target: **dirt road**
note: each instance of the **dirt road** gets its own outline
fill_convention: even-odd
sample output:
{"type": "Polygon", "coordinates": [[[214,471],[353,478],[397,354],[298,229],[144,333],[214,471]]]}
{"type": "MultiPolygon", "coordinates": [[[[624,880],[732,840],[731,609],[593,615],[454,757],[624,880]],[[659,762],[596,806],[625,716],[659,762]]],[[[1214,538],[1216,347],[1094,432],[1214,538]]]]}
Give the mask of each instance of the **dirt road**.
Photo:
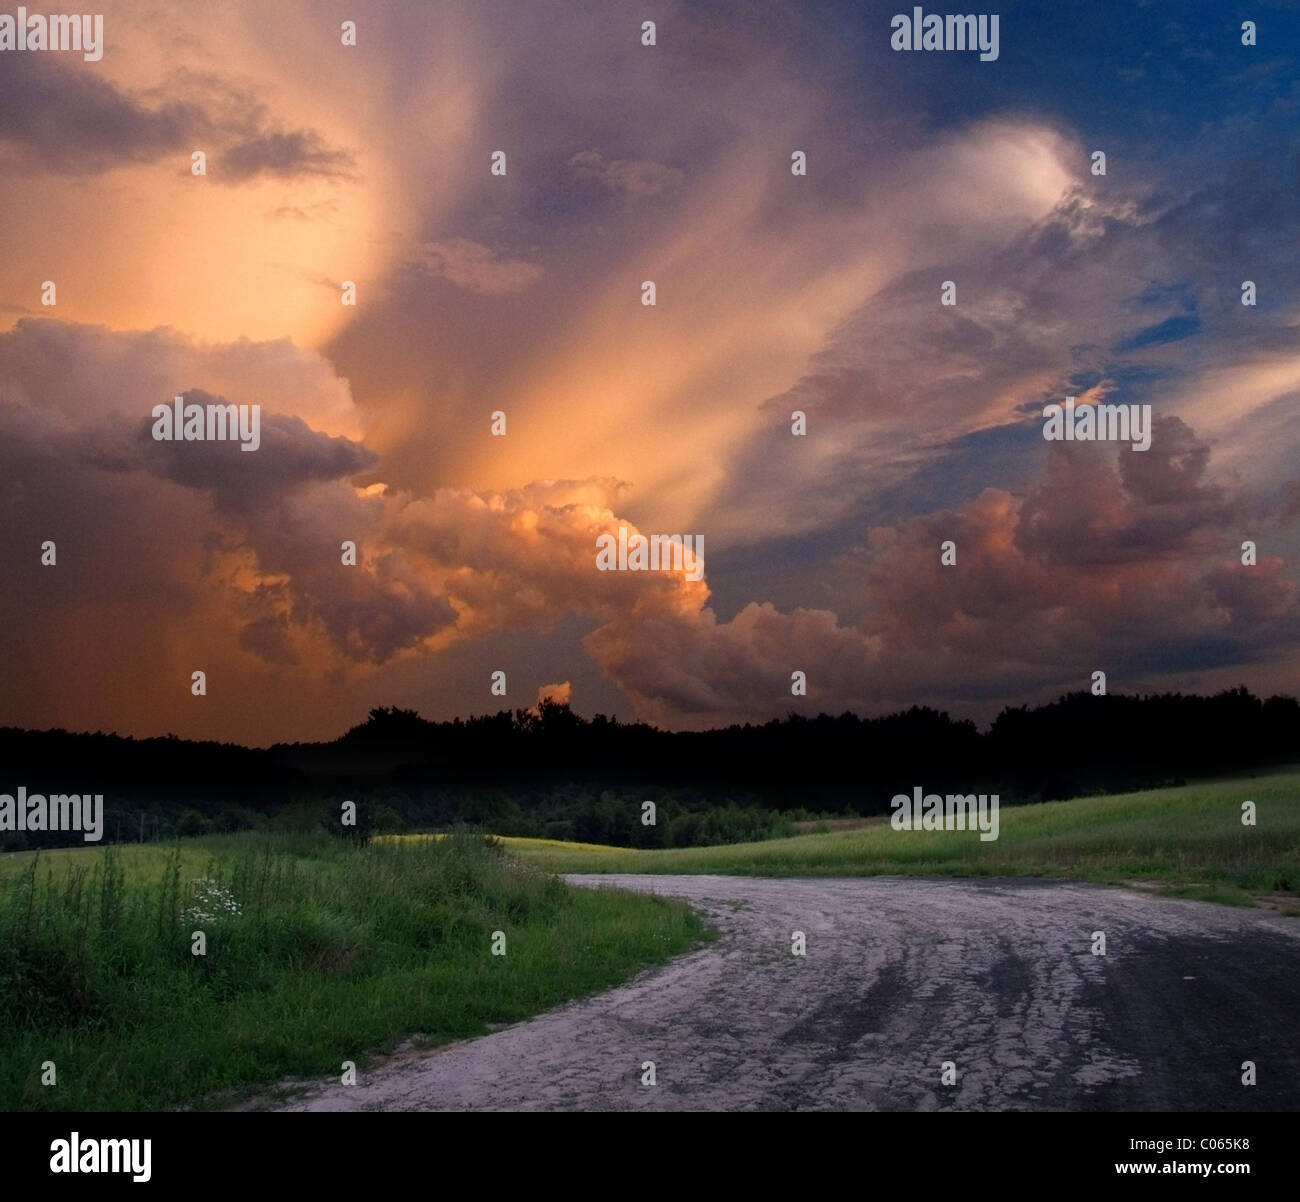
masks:
{"type": "Polygon", "coordinates": [[[819,879],[618,876],[568,878],[578,884],[649,890],[686,899],[708,913],[721,939],[594,999],[572,1003],[528,1022],[420,1057],[400,1057],[361,1075],[357,1086],[322,1085],[277,1108],[295,1110],[794,1110],[1300,1110],[1300,919],[1077,884],[927,880],[907,878],[819,879]],[[1257,1085],[1242,1085],[1242,1062],[1256,1064],[1257,1085]],[[1095,931],[1105,933],[1106,955],[1092,954],[1095,931]],[[943,1063],[955,1066],[956,1084],[941,1084],[943,1063]],[[805,935],[805,955],[791,954],[795,931],[805,935]]]}

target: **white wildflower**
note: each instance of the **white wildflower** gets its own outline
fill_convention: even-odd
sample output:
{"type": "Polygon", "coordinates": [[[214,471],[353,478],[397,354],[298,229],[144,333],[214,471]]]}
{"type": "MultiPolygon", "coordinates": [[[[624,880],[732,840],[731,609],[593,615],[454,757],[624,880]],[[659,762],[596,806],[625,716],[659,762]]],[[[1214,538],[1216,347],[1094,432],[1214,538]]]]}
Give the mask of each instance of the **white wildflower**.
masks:
{"type": "Polygon", "coordinates": [[[182,921],[186,923],[209,923],[225,918],[240,916],[241,909],[229,891],[210,878],[197,878],[191,882],[195,904],[181,913],[182,921]]]}

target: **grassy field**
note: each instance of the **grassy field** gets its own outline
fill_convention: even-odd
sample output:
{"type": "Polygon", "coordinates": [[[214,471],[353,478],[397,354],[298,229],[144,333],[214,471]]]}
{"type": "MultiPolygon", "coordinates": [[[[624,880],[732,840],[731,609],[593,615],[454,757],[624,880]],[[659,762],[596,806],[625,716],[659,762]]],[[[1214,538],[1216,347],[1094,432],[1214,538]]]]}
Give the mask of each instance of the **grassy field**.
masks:
{"type": "Polygon", "coordinates": [[[895,831],[885,816],[858,828],[748,844],[660,850],[584,848],[541,840],[505,839],[506,846],[527,861],[554,873],[702,873],[764,875],[1025,875],[1063,877],[1102,882],[1141,882],[1178,895],[1248,905],[1261,895],[1273,895],[1287,908],[1291,896],[1300,907],[1300,775],[1279,775],[1246,780],[1001,809],[999,839],[984,843],[972,832],[895,831]],[[1242,802],[1256,803],[1256,826],[1242,825],[1242,802]]]}
{"type": "Polygon", "coordinates": [[[522,1019],[569,999],[605,989],[690,947],[702,935],[699,920],[686,906],[647,895],[569,889],[549,873],[700,873],[778,875],[1035,875],[1135,884],[1202,899],[1242,904],[1268,899],[1290,914],[1300,909],[1300,774],[1002,809],[999,840],[982,843],[975,832],[898,832],[882,818],[857,827],[757,843],[650,851],[517,838],[502,840],[512,856],[474,836],[394,837],[361,848],[328,836],[216,836],[171,844],[0,855],[0,1111],[156,1109],[223,1104],[284,1078],[334,1076],[413,1035],[421,1045],[481,1034],[492,1024],[522,1019]],[[1257,806],[1256,826],[1241,824],[1242,802],[1257,806]],[[506,955],[490,954],[495,931],[506,933],[506,955]],[[206,955],[192,955],[195,930],[206,935],[206,955]],[[42,1084],[45,1063],[53,1061],[56,1083],[42,1084]]]}
{"type": "Polygon", "coordinates": [[[688,948],[702,932],[689,907],[649,896],[573,889],[470,836],[360,848],[328,836],[226,836],[160,845],[13,854],[0,857],[0,1110],[145,1110],[221,1104],[287,1076],[338,1078],[347,1059],[363,1072],[368,1054],[388,1050],[410,1035],[427,1044],[486,1033],[489,1023],[522,1019],[572,998],[604,989],[688,948]],[[505,955],[491,955],[494,931],[505,932],[505,955]],[[192,955],[195,930],[206,935],[206,955],[192,955]],[[55,1084],[41,1084],[46,1061],[54,1062],[55,1084]]]}

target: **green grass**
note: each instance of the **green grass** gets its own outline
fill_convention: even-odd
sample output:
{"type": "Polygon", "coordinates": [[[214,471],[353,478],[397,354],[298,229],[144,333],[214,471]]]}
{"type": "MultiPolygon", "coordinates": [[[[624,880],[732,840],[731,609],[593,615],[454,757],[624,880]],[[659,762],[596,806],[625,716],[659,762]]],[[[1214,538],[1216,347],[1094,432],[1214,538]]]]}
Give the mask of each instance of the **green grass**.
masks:
{"type": "Polygon", "coordinates": [[[339,1077],[346,1059],[362,1070],[368,1058],[413,1035],[424,1045],[483,1034],[490,1024],[523,1019],[572,998],[605,989],[688,948],[701,935],[699,920],[684,904],[624,892],[575,890],[470,836],[360,848],[329,836],[217,836],[178,844],[14,854],[0,857],[0,1111],[147,1110],[222,1104],[288,1077],[339,1077]],[[208,878],[238,905],[238,914],[195,920],[194,878],[208,878]],[[191,932],[206,932],[206,956],[191,955],[191,932]],[[491,955],[493,931],[506,934],[506,955],[491,955]],[[44,1061],[55,1062],[56,1084],[41,1084],[44,1061]]]}
{"type": "Polygon", "coordinates": [[[1103,882],[1144,882],[1181,895],[1239,904],[1252,904],[1252,894],[1300,894],[1300,775],[1279,775],[1246,780],[1000,809],[999,839],[983,843],[975,832],[895,831],[886,816],[856,829],[745,844],[661,850],[606,848],[588,852],[521,839],[504,840],[523,859],[553,873],[702,873],[785,876],[908,874],[970,876],[999,875],[1063,877],[1103,882]],[[1242,826],[1242,801],[1257,803],[1256,826],[1242,826]]]}

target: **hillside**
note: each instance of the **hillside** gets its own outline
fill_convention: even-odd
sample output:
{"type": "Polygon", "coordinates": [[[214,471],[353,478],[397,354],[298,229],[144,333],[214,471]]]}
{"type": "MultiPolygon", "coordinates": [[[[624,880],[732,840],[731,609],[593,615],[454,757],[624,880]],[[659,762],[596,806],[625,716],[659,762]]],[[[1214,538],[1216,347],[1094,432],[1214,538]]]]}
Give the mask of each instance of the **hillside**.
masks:
{"type": "Polygon", "coordinates": [[[985,843],[970,831],[897,831],[886,818],[864,820],[857,829],[829,831],[758,843],[660,850],[576,847],[542,840],[506,839],[507,846],[526,861],[558,873],[662,873],[797,876],[913,875],[1066,877],[1098,882],[1143,884],[1180,895],[1247,904],[1263,896],[1300,913],[1300,774],[1280,774],[1250,779],[1001,809],[999,839],[985,843]],[[1255,802],[1255,826],[1242,825],[1243,802],[1255,802]]]}

